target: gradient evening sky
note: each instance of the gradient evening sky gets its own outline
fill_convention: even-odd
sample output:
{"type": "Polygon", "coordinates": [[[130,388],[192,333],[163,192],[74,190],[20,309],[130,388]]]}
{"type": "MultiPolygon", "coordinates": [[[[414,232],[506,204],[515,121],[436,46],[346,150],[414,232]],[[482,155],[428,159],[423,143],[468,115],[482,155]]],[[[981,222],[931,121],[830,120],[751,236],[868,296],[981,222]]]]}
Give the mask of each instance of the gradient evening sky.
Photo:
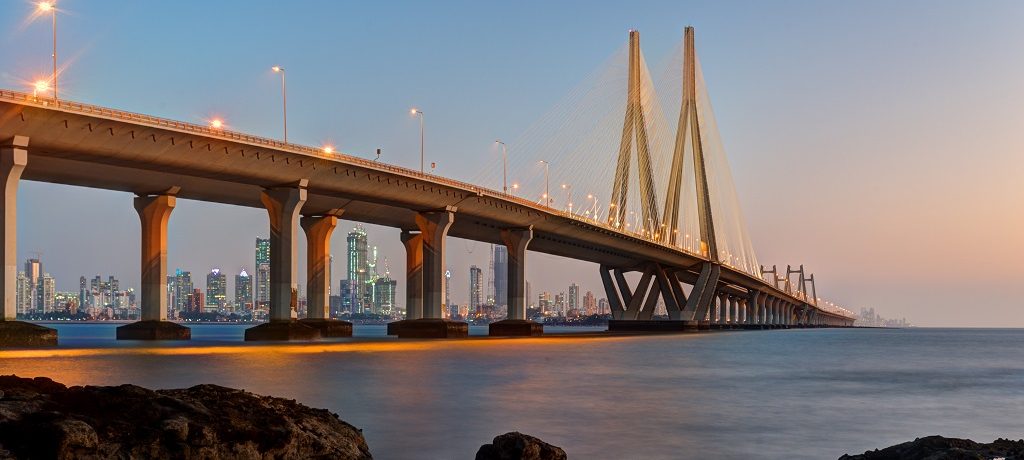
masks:
{"type": "MultiPolygon", "coordinates": [[[[223,1],[164,2],[59,0],[63,98],[200,123],[212,115],[223,116],[232,129],[274,137],[281,136],[279,80],[268,68],[278,63],[288,70],[290,141],[312,145],[331,142],[345,152],[366,157],[376,148],[384,148],[384,161],[410,167],[418,166],[418,124],[407,112],[414,105],[426,111],[428,162],[437,161],[439,174],[468,179],[501,164],[492,145],[495,138],[514,139],[624,44],[629,27],[641,30],[645,55],[655,63],[678,46],[684,25],[696,26],[698,52],[755,248],[763,264],[803,263],[819,278],[818,293],[856,310],[871,306],[887,317],[905,316],[918,325],[1023,326],[1024,224],[1024,3],[1016,1],[726,2],[647,1],[627,2],[459,2],[223,1]]],[[[41,250],[45,269],[57,278],[58,289],[76,291],[79,275],[114,274],[126,285],[138,287],[138,223],[129,194],[23,181],[19,195],[19,260],[41,250]]],[[[198,286],[212,266],[234,274],[243,267],[252,271],[254,238],[267,233],[264,210],[181,200],[170,221],[169,267],[191,270],[198,286]]],[[[50,72],[50,21],[26,21],[34,6],[27,1],[7,0],[0,9],[0,87],[25,90],[25,82],[50,72]]],[[[564,291],[571,280],[603,297],[595,265],[531,253],[528,275],[534,290],[564,291]]],[[[454,273],[453,300],[466,303],[469,264],[486,267],[488,244],[449,240],[448,256],[454,273]]],[[[391,262],[392,272],[403,287],[404,257],[396,229],[369,227],[370,239],[391,262]]],[[[343,221],[334,235],[335,280],[344,276],[344,240],[353,223],[343,221]]],[[[572,166],[552,162],[552,183],[571,181],[572,166]]]]}

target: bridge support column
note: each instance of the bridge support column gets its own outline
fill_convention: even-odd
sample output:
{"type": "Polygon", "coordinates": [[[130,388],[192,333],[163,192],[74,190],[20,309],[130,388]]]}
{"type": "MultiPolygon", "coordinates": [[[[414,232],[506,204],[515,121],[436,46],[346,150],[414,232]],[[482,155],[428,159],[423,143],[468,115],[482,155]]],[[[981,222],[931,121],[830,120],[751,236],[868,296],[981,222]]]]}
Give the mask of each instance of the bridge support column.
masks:
{"type": "Polygon", "coordinates": [[[538,336],[543,334],[543,324],[526,319],[526,308],[528,299],[526,297],[526,253],[528,245],[533,237],[532,227],[507,229],[501,230],[501,239],[507,250],[507,319],[489,324],[489,336],[538,336]]]}
{"type": "Polygon", "coordinates": [[[319,330],[321,337],[350,337],[352,333],[352,323],[331,318],[330,314],[329,297],[330,239],[337,224],[338,217],[342,214],[342,210],[334,209],[323,215],[311,215],[301,217],[300,224],[306,236],[307,248],[307,304],[306,317],[300,320],[301,323],[319,330]]]}
{"type": "Polygon", "coordinates": [[[4,266],[3,281],[0,286],[3,303],[3,310],[0,316],[0,348],[13,347],[57,346],[57,330],[22,321],[17,321],[16,284],[18,267],[17,256],[17,228],[16,221],[17,191],[21,175],[27,163],[27,149],[30,138],[23,136],[15,136],[0,143],[0,179],[3,183],[0,191],[3,195],[0,199],[0,215],[3,241],[0,245],[4,266]]]}
{"type": "Polygon", "coordinates": [[[141,225],[141,250],[140,293],[141,321],[121,326],[116,329],[116,339],[121,340],[188,340],[191,336],[189,327],[168,321],[167,302],[167,228],[170,215],[177,201],[173,193],[160,195],[138,196],[134,199],[134,206],[139,216],[141,225]]]}
{"type": "Polygon", "coordinates": [[[727,328],[728,297],[728,295],[724,293],[719,293],[717,296],[717,306],[714,313],[716,314],[713,323],[715,328],[720,329],[727,328]]]}
{"type": "Polygon", "coordinates": [[[397,335],[400,328],[408,321],[423,318],[423,241],[422,236],[418,231],[402,230],[400,237],[406,251],[406,284],[405,319],[392,322],[387,325],[387,335],[397,335]]]}
{"type": "Polygon", "coordinates": [[[739,313],[738,306],[739,303],[737,298],[734,296],[729,296],[729,324],[730,328],[735,328],[739,325],[738,314],[739,313]]]}
{"type": "Polygon", "coordinates": [[[468,336],[468,324],[464,322],[447,320],[443,318],[445,283],[445,245],[447,233],[453,222],[456,207],[449,206],[439,210],[423,212],[416,214],[416,222],[421,240],[422,254],[422,283],[423,303],[422,318],[404,321],[396,332],[399,338],[463,338],[468,336]]]}
{"type": "Polygon", "coordinates": [[[297,244],[298,222],[301,209],[306,200],[308,180],[302,179],[298,184],[267,189],[261,193],[261,201],[268,212],[270,235],[270,322],[245,330],[245,340],[307,340],[321,338],[320,330],[301,323],[297,319],[297,244]]]}

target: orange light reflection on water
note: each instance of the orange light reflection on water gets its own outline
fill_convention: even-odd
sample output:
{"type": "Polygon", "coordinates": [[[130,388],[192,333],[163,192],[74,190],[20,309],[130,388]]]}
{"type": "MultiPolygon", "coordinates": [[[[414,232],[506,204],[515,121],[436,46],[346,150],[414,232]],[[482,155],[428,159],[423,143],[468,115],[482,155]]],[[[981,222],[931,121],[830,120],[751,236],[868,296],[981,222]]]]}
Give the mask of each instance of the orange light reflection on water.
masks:
{"type": "Polygon", "coordinates": [[[376,353],[476,347],[486,347],[505,346],[513,344],[550,345],[597,341],[629,340],[629,337],[600,337],[594,336],[580,337],[559,336],[553,337],[519,338],[487,338],[455,340],[374,341],[307,343],[226,345],[158,347],[134,347],[47,349],[0,350],[0,359],[21,359],[62,358],[134,355],[178,356],[197,355],[291,354],[343,353],[347,352],[376,353]]]}

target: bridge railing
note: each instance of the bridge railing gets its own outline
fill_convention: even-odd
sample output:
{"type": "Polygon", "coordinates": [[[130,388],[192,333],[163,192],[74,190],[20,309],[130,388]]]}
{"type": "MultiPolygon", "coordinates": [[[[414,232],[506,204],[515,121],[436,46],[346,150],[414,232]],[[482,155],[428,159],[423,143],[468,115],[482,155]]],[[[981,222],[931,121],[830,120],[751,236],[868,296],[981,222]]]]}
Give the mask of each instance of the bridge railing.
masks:
{"type": "MultiPolygon", "coordinates": [[[[341,161],[369,168],[426,180],[445,185],[470,191],[481,195],[485,194],[531,208],[589,224],[619,234],[701,258],[707,258],[706,254],[693,251],[681,245],[669,244],[665,238],[658,238],[642,231],[633,231],[612,225],[601,219],[558,209],[507,193],[452,179],[342,153],[326,151],[322,148],[311,147],[214,127],[83,103],[40,96],[23,92],[0,89],[0,99],[33,106],[57,109],[73,113],[99,116],[116,120],[126,121],[175,130],[282,150],[330,160],[341,161]]],[[[744,271],[767,286],[772,286],[758,274],[735,265],[723,263],[738,271],[744,271]]]]}

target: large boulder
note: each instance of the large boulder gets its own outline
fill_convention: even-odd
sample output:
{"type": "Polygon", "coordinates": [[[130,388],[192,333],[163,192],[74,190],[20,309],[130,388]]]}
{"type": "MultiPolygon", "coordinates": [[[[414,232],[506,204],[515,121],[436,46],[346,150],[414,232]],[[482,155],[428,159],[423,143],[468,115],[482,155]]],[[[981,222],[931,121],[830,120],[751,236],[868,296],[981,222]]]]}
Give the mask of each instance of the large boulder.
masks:
{"type": "Polygon", "coordinates": [[[511,432],[494,437],[492,444],[482,445],[475,456],[476,460],[567,460],[567,455],[562,448],[549,444],[535,437],[517,432],[511,432]]]}
{"type": "Polygon", "coordinates": [[[155,459],[186,458],[221,459],[281,458],[372,459],[361,431],[329,411],[307,407],[292,400],[257,395],[243,391],[212,385],[201,385],[186,389],[155,391],[132,385],[69,387],[45,378],[27,379],[13,376],[0,376],[0,458],[45,458],[68,459],[150,458],[155,459]]]}
{"type": "Polygon", "coordinates": [[[859,455],[843,455],[839,460],[948,460],[991,459],[996,458],[1019,459],[1024,458],[1024,440],[1015,441],[1002,439],[998,439],[990,444],[979,443],[968,439],[950,438],[939,436],[928,436],[879,450],[869,451],[859,455]]]}

